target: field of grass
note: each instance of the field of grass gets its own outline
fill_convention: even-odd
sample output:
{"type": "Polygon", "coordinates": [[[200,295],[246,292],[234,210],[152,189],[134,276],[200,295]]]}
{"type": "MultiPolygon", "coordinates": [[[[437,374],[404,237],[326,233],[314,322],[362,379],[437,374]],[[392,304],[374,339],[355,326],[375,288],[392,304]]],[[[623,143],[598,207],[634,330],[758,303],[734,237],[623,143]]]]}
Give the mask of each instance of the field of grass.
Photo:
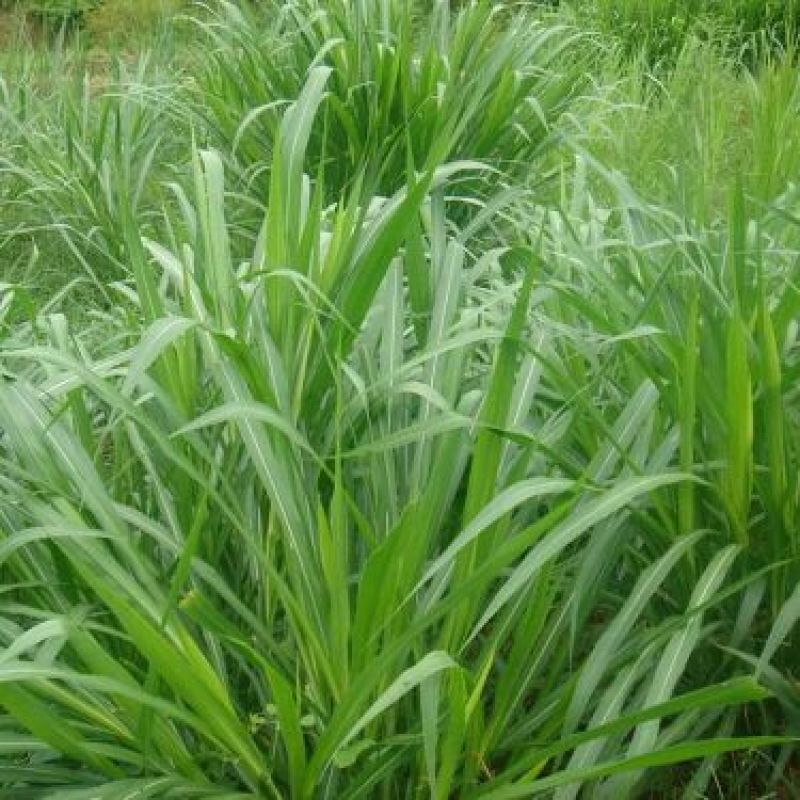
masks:
{"type": "Polygon", "coordinates": [[[9,800],[472,798],[799,798],[800,708],[800,76],[789,21],[768,47],[742,48],[719,3],[706,27],[676,25],[666,51],[649,45],[662,31],[653,18],[644,36],[603,23],[602,12],[635,8],[624,1],[566,4],[365,0],[265,0],[247,5],[217,1],[154,17],[148,36],[109,0],[103,25],[90,16],[34,34],[25,16],[0,54],[0,799],[9,800]]]}

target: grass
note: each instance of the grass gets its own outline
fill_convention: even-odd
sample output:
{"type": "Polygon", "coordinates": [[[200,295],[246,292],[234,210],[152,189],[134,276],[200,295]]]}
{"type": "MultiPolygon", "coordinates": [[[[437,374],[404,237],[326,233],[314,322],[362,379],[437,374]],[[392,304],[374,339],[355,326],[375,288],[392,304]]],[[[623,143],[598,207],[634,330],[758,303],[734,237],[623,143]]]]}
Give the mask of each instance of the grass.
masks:
{"type": "Polygon", "coordinates": [[[3,284],[0,295],[0,798],[85,798],[630,797],[679,789],[689,797],[747,790],[791,793],[800,713],[797,678],[798,558],[797,272],[799,260],[795,135],[798,73],[791,53],[749,70],[720,43],[687,39],[673,70],[657,78],[589,33],[527,9],[498,11],[483,1],[457,10],[392,1],[300,0],[245,9],[221,2],[163,32],[154,53],[108,55],[99,71],[79,45],[41,51],[6,66],[0,121],[3,284]]]}
{"type": "Polygon", "coordinates": [[[792,45],[800,20],[800,5],[794,0],[643,0],[574,0],[561,3],[585,25],[599,29],[616,40],[628,56],[643,54],[654,68],[671,67],[682,50],[687,36],[696,35],[707,41],[724,42],[729,53],[739,61],[751,67],[767,54],[780,51],[792,45]]]}

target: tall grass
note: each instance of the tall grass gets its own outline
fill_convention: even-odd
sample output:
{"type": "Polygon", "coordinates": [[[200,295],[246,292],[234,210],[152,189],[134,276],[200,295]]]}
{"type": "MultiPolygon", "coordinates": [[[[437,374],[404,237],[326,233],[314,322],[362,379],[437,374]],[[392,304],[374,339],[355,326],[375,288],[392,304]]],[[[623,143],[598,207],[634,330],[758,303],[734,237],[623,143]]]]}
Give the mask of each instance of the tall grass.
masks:
{"type": "Polygon", "coordinates": [[[658,69],[671,66],[682,49],[687,36],[698,35],[708,41],[723,41],[728,51],[744,64],[751,67],[767,54],[780,52],[794,47],[800,21],[800,4],[793,0],[646,0],[565,0],[561,5],[577,16],[583,24],[600,30],[614,38],[628,56],[644,55],[651,67],[658,69]]]}
{"type": "Polygon", "coordinates": [[[38,266],[23,245],[61,240],[95,286],[90,312],[64,314],[57,297],[29,309],[22,279],[2,287],[0,328],[0,796],[14,798],[609,797],[642,795],[670,765],[689,763],[688,791],[705,792],[722,755],[758,748],[781,782],[800,720],[796,681],[798,574],[796,207],[779,173],[792,154],[772,143],[767,130],[796,73],[777,65],[740,89],[751,101],[760,158],[749,173],[705,191],[688,181],[676,195],[614,169],[624,156],[596,132],[619,124],[582,72],[590,41],[560,27],[529,26],[527,16],[495,17],[488,3],[418,17],[402,2],[320,3],[272,4],[267,21],[226,4],[198,27],[203,58],[168,85],[147,68],[98,92],[60,87],[25,127],[20,93],[6,92],[3,204],[16,224],[7,234],[30,278],[38,266]]]}
{"type": "Polygon", "coordinates": [[[298,95],[312,66],[330,67],[324,123],[310,133],[309,163],[325,165],[326,198],[338,198],[342,188],[350,186],[361,167],[369,189],[385,195],[401,188],[408,166],[421,171],[431,159],[487,158],[507,175],[524,175],[554,141],[553,125],[585,81],[577,34],[556,26],[544,26],[532,14],[521,12],[509,19],[498,6],[482,2],[462,14],[451,11],[447,3],[438,3],[424,19],[417,21],[404,0],[376,3],[322,2],[303,0],[287,4],[267,2],[250,12],[226,1],[202,27],[211,47],[207,64],[198,81],[212,142],[231,155],[247,182],[257,181],[266,170],[285,101],[298,95]]]}
{"type": "MultiPolygon", "coordinates": [[[[673,72],[656,79],[641,59],[631,64],[614,55],[606,66],[602,109],[579,116],[582,140],[589,153],[601,161],[606,168],[619,170],[644,197],[674,210],[701,227],[712,225],[727,215],[730,197],[738,182],[753,203],[747,213],[759,216],[773,203],[791,203],[791,188],[798,180],[796,135],[798,114],[798,81],[794,50],[782,58],[765,58],[757,72],[739,75],[736,62],[714,43],[709,45],[691,37],[685,41],[673,72]]],[[[792,235],[794,229],[783,225],[782,235],[792,235]]]]}

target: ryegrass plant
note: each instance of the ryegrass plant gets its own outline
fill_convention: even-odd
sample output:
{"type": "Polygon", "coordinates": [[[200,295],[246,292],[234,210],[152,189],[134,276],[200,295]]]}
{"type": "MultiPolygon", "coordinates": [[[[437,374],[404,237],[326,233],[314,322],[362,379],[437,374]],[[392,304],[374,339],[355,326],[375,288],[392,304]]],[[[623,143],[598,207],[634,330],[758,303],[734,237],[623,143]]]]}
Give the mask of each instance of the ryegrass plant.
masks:
{"type": "Polygon", "coordinates": [[[297,96],[311,66],[326,66],[332,71],[326,89],[325,123],[312,132],[308,155],[312,163],[325,165],[326,197],[337,198],[342,188],[350,186],[361,164],[370,189],[387,195],[401,187],[408,167],[422,170],[430,159],[487,158],[505,174],[527,175],[533,162],[540,163],[542,150],[553,144],[555,123],[585,82],[578,38],[574,31],[543,25],[526,12],[507,20],[492,3],[474,3],[456,12],[441,2],[418,24],[406,0],[358,3],[299,0],[289,3],[265,3],[249,13],[232,3],[222,3],[215,17],[202,24],[210,46],[208,66],[198,81],[214,142],[224,143],[247,180],[255,180],[268,169],[275,135],[285,103],[297,96]]]}
{"type": "Polygon", "coordinates": [[[784,242],[790,249],[796,246],[796,226],[766,223],[766,219],[777,220],[778,209],[794,209],[798,178],[796,135],[800,110],[796,59],[792,51],[777,59],[765,59],[756,72],[738,75],[734,62],[715,46],[688,39],[672,73],[657,80],[641,61],[625,64],[612,54],[598,83],[601,102],[592,98],[574,114],[571,138],[589,162],[600,162],[602,169],[589,171],[594,200],[611,207],[616,201],[607,181],[593,178],[603,172],[619,172],[641,197],[677,214],[691,230],[705,231],[723,225],[729,216],[731,197],[740,185],[747,203],[746,217],[770,227],[770,240],[784,242]]]}
{"type": "MultiPolygon", "coordinates": [[[[0,290],[0,798],[483,797],[626,797],[643,793],[657,768],[692,762],[691,790],[703,793],[721,754],[756,747],[786,766],[800,725],[796,673],[798,594],[797,224],[796,198],[779,174],[793,156],[768,136],[794,86],[788,63],[745,83],[759,159],[737,182],[706,172],[714,191],[687,182],[682,194],[655,197],[618,173],[607,142],[592,149],[591,132],[610,123],[598,97],[575,103],[575,35],[493,17],[487,3],[419,18],[404,2],[314,3],[268,4],[277,17],[266,23],[226,5],[200,29],[212,51],[192,82],[121,81],[104,92],[61,88],[50,101],[7,90],[2,134],[10,142],[0,197],[15,226],[8,247],[59,235],[94,280],[98,297],[88,315],[63,315],[57,296],[30,312],[21,280],[0,290]],[[563,156],[563,198],[555,204],[539,180],[563,156]],[[548,147],[575,129],[589,135],[576,151],[548,147]]],[[[30,274],[53,249],[38,255],[18,258],[30,274]]]]}
{"type": "MultiPolygon", "coordinates": [[[[134,788],[213,796],[234,792],[339,796],[428,785],[438,797],[484,785],[491,796],[522,793],[620,772],[627,764],[611,757],[626,732],[669,711],[678,726],[700,723],[673,694],[646,670],[666,647],[687,657],[702,638],[701,626],[687,638],[670,618],[654,629],[635,625],[654,593],[699,541],[698,533],[680,539],[645,570],[594,645],[569,657],[569,636],[581,640],[599,583],[574,584],[570,576],[585,560],[569,552],[596,525],[614,538],[629,536],[631,503],[683,479],[658,462],[612,480],[615,458],[609,452],[576,476],[529,468],[540,447],[554,448],[566,428],[532,418],[540,367],[534,352],[519,362],[537,260],[535,248],[514,250],[523,281],[497,290],[488,309],[475,281],[499,269],[497,252],[470,266],[463,241],[448,235],[432,216],[430,267],[436,277],[425,340],[408,348],[408,312],[400,278],[411,266],[396,247],[385,252],[381,241],[426,200],[414,190],[343,232],[339,249],[309,217],[322,261],[318,270],[266,270],[262,251],[238,273],[227,255],[220,159],[212,151],[196,154],[195,235],[176,254],[149,244],[166,281],[140,290],[147,327],[131,348],[88,362],[52,330],[53,345],[5,349],[4,363],[17,365],[0,398],[0,416],[6,435],[7,536],[2,552],[11,587],[29,585],[9,618],[1,698],[11,721],[84,768],[45,768],[9,786],[63,783],[120,796],[134,788]],[[345,336],[348,304],[333,302],[322,284],[339,250],[350,256],[337,264],[345,280],[368,263],[387,274],[362,304],[373,310],[356,338],[345,336]],[[285,299],[302,323],[287,348],[269,304],[284,281],[300,296],[285,299]],[[605,686],[615,696],[621,655],[632,669],[610,710],[595,708],[605,686]],[[327,379],[320,394],[309,353],[316,350],[327,379]],[[537,783],[541,768],[572,753],[573,760],[537,783]],[[595,732],[575,735],[593,712],[595,732]]],[[[761,697],[757,684],[747,681],[705,689],[701,730],[724,704],[761,697]]],[[[712,600],[736,553],[729,547],[703,574],[687,610],[712,600]]],[[[313,76],[280,132],[303,139],[294,121],[319,100],[313,76]]],[[[271,197],[270,214],[281,205],[275,193],[304,179],[286,168],[271,197]]],[[[339,232],[354,214],[346,202],[327,224],[339,232]]],[[[651,754],[626,768],[683,757],[683,751],[651,754]]],[[[721,741],[696,745],[696,754],[740,745],[721,741]]],[[[310,238],[301,226],[294,245],[310,238]]]]}
{"type": "Polygon", "coordinates": [[[27,63],[4,85],[3,152],[0,164],[3,180],[4,214],[2,229],[6,243],[19,251],[22,265],[29,261],[32,241],[38,250],[40,272],[33,281],[42,289],[62,284],[63,272],[76,274],[92,284],[91,293],[109,300],[108,283],[131,275],[119,220],[131,216],[144,233],[159,224],[160,210],[167,197],[165,183],[181,174],[175,147],[183,131],[189,132],[188,110],[177,102],[180,90],[174,75],[166,79],[164,67],[142,56],[129,65],[124,59],[109,57],[98,63],[84,50],[40,62],[27,63]],[[52,85],[53,70],[63,73],[58,85],[52,85]]]}

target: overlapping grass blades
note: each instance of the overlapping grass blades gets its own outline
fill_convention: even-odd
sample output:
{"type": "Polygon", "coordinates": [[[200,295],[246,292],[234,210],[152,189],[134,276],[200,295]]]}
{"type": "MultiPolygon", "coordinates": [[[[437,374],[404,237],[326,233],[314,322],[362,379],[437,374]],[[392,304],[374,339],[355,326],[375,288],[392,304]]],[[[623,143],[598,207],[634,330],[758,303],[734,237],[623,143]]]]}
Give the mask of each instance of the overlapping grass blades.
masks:
{"type": "MultiPolygon", "coordinates": [[[[583,152],[565,174],[563,203],[556,207],[537,189],[544,145],[554,140],[575,70],[556,63],[573,41],[563,32],[495,19],[484,2],[451,17],[442,5],[419,26],[405,3],[280,3],[272,32],[227,5],[205,29],[219,50],[175,108],[196,124],[194,143],[168,134],[165,120],[144,110],[145,127],[93,128],[117,188],[103,197],[103,251],[128,273],[118,306],[76,323],[50,307],[29,322],[3,328],[0,366],[0,797],[412,797],[634,796],[663,766],[705,759],[694,785],[701,790],[715,758],[732,750],[791,745],[799,705],[792,674],[798,617],[796,351],[796,212],[770,181],[735,186],[726,214],[703,213],[710,195],[678,209],[652,206],[583,152]],[[166,192],[153,184],[162,133],[172,152],[185,152],[166,192]],[[253,95],[248,111],[225,57],[235,55],[253,95]],[[747,703],[765,720],[753,731],[735,723],[747,703]],[[278,53],[266,49],[278,31],[287,37],[278,53]],[[141,181],[141,204],[130,198],[131,181],[141,181]]],[[[73,190],[30,179],[59,226],[73,190]]],[[[86,96],[87,109],[137,116],[126,101],[86,96]]],[[[68,215],[72,232],[98,221],[87,209],[68,215]]],[[[69,175],[57,145],[47,156],[69,175]]],[[[77,197],[93,200],[93,191],[77,179],[77,197]]]]}
{"type": "Polygon", "coordinates": [[[255,23],[242,8],[223,2],[215,18],[204,25],[213,49],[209,65],[198,83],[206,99],[210,129],[220,142],[233,143],[232,156],[247,180],[257,180],[268,166],[284,104],[299,94],[310,68],[321,65],[330,69],[325,123],[312,134],[309,153],[311,164],[325,163],[325,192],[333,198],[363,170],[363,179],[371,191],[388,195],[403,187],[409,166],[422,171],[433,161],[488,158],[505,172],[526,175],[533,160],[554,143],[554,123],[585,82],[576,33],[542,23],[523,12],[508,20],[495,5],[482,1],[452,12],[446,3],[436,3],[433,11],[417,23],[406,0],[360,3],[303,1],[265,4],[270,27],[255,23]]]}

